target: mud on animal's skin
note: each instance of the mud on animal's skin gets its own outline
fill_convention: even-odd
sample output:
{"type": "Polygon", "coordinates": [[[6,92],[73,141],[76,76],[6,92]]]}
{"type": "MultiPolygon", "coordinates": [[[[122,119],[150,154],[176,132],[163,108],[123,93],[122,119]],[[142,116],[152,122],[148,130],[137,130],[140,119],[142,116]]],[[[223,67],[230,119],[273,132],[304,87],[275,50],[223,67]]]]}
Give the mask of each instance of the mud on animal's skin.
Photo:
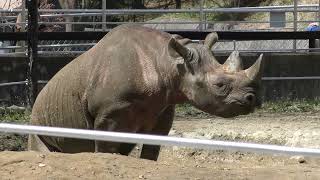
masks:
{"type": "MultiPolygon", "coordinates": [[[[218,39],[217,33],[209,33],[203,43],[193,43],[188,39],[149,28],[135,25],[121,25],[112,30],[93,47],[88,51],[75,59],[59,71],[49,82],[39,94],[33,108],[31,124],[75,128],[141,133],[160,135],[167,135],[171,127],[174,115],[173,105],[183,103],[190,103],[199,109],[214,115],[229,117],[252,112],[255,107],[260,84],[262,69],[262,56],[260,56],[254,65],[243,71],[241,59],[238,52],[233,52],[224,64],[220,64],[213,55],[211,48],[218,39]],[[167,109],[172,109],[172,113],[166,115],[167,109]],[[71,96],[75,93],[79,96],[71,96]],[[53,113],[57,116],[49,116],[53,113]]],[[[88,151],[93,152],[118,152],[124,154],[129,153],[134,145],[129,146],[119,143],[95,142],[75,139],[48,137],[44,138],[29,138],[29,150],[56,149],[62,152],[71,153],[88,151]],[[40,146],[49,146],[44,149],[40,146]],[[45,142],[34,142],[36,140],[45,142]]],[[[160,150],[159,146],[143,146],[141,157],[156,160],[160,150]]]]}

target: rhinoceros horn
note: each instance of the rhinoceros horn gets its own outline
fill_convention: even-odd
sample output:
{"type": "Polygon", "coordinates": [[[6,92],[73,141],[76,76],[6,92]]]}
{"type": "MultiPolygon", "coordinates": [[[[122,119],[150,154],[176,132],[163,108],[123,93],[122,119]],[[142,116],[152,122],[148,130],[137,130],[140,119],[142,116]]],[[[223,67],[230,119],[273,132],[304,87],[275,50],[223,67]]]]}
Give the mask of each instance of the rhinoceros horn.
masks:
{"type": "Polygon", "coordinates": [[[239,52],[237,51],[233,51],[229,57],[228,58],[223,65],[227,72],[234,73],[239,71],[243,69],[242,61],[239,55],[239,52]]]}
{"type": "Polygon", "coordinates": [[[217,33],[213,32],[211,33],[210,33],[206,36],[204,44],[206,46],[210,49],[211,49],[214,44],[218,41],[218,37],[217,33]]]}
{"type": "Polygon", "coordinates": [[[261,54],[255,63],[249,68],[245,70],[245,73],[250,80],[255,81],[259,81],[261,79],[263,71],[262,68],[263,70],[263,64],[262,60],[263,58],[263,54],[261,54]]]}

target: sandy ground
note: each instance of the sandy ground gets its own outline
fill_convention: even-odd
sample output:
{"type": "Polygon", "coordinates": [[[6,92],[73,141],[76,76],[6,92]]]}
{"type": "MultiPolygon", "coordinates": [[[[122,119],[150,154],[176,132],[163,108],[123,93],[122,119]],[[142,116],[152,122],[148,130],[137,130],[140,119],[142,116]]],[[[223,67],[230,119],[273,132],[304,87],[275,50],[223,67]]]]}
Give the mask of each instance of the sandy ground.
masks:
{"type": "MultiPolygon", "coordinates": [[[[68,154],[54,153],[44,154],[33,152],[20,152],[6,151],[0,152],[0,169],[1,179],[191,179],[195,180],[206,179],[304,179],[308,180],[320,178],[320,157],[295,157],[279,155],[256,154],[241,152],[210,151],[172,147],[164,147],[157,162],[139,159],[135,157],[139,148],[129,157],[112,154],[82,153],[78,154],[68,154]]],[[[172,136],[187,137],[206,139],[217,139],[263,143],[302,147],[320,148],[320,113],[274,114],[257,113],[245,116],[230,119],[214,118],[193,118],[177,117],[170,135],[172,136]]]]}

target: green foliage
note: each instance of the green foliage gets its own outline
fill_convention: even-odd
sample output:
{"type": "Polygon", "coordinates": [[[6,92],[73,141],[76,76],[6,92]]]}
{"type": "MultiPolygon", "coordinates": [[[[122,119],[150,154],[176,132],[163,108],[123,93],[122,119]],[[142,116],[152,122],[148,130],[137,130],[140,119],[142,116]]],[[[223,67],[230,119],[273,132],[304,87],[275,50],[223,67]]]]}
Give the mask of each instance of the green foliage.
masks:
{"type": "Polygon", "coordinates": [[[295,101],[289,100],[278,100],[280,101],[271,102],[267,102],[263,103],[262,107],[259,111],[265,112],[278,113],[292,113],[311,112],[315,112],[320,110],[320,100],[293,100],[295,101]]]}
{"type": "Polygon", "coordinates": [[[30,118],[30,111],[26,110],[27,111],[15,111],[4,109],[2,109],[2,112],[0,114],[0,122],[13,123],[20,123],[25,124],[29,122],[30,118]]]}
{"type": "MultiPolygon", "coordinates": [[[[26,150],[27,144],[27,135],[23,135],[11,133],[1,133],[0,131],[0,151],[21,151],[26,150]]],[[[26,124],[29,122],[30,118],[30,111],[17,111],[5,109],[6,108],[1,108],[0,117],[0,123],[11,123],[22,124],[26,124]]]]}

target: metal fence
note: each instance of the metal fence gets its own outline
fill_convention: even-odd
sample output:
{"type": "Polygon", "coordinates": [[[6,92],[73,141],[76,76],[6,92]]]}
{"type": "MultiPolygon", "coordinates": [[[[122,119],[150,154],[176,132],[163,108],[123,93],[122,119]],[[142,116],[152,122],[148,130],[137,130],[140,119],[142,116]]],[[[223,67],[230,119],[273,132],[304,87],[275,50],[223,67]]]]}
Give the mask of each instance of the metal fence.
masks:
{"type": "MultiPolygon", "coordinates": [[[[298,5],[298,1],[295,0],[293,5],[277,6],[247,7],[223,8],[204,8],[203,1],[199,1],[199,7],[191,9],[108,9],[104,8],[100,9],[39,9],[40,19],[39,25],[60,25],[64,27],[69,26],[81,26],[83,31],[107,31],[115,26],[126,23],[133,23],[147,26],[166,31],[175,30],[183,30],[202,31],[206,30],[215,31],[219,30],[228,31],[303,31],[309,22],[318,22],[320,9],[319,4],[303,5],[298,5]],[[237,20],[219,21],[214,21],[210,19],[215,13],[221,13],[225,14],[236,13],[266,14],[270,17],[269,19],[236,21],[237,20]],[[176,14],[182,14],[188,17],[193,15],[193,20],[184,20],[172,18],[162,20],[158,18],[153,18],[158,15],[169,15],[180,16],[176,14]],[[108,21],[108,17],[123,17],[130,15],[139,15],[143,18],[126,21],[122,19],[121,21],[108,21]],[[310,19],[298,19],[299,14],[309,14],[313,14],[310,19]],[[87,17],[87,20],[79,21],[74,18],[87,17]],[[66,21],[54,21],[58,17],[62,17],[66,21]],[[253,25],[258,23],[259,27],[253,25]],[[271,16],[279,18],[271,18],[271,16]]],[[[214,49],[215,51],[224,52],[229,52],[233,50],[244,51],[259,51],[270,52],[274,51],[283,52],[308,51],[308,40],[285,40],[287,41],[265,42],[259,42],[249,41],[245,42],[237,41],[228,41],[218,42],[214,49]],[[270,46],[271,43],[277,44],[277,47],[270,46]]],[[[41,54],[58,54],[64,51],[78,53],[82,53],[94,45],[97,41],[76,41],[57,41],[45,42],[43,41],[38,43],[43,46],[39,48],[41,54]]],[[[29,11],[25,8],[20,9],[10,9],[8,10],[0,9],[0,13],[4,14],[0,18],[4,23],[0,23],[1,27],[9,26],[13,27],[17,25],[26,26],[27,24],[25,15],[29,11]],[[20,12],[22,16],[22,22],[16,23],[16,17],[20,12]]],[[[9,47],[0,47],[3,53],[10,52],[25,51],[25,47],[13,44],[9,47]]],[[[103,0],[103,4],[107,0],[103,0]]]]}
{"type": "MultiPolygon", "coordinates": [[[[207,18],[213,13],[291,13],[294,18],[288,22],[285,18],[285,24],[291,23],[291,28],[256,29],[255,31],[241,31],[241,36],[253,36],[253,33],[270,31],[285,34],[289,32],[298,33],[298,23],[309,22],[306,20],[298,21],[298,13],[320,12],[319,5],[298,5],[296,0],[294,5],[288,6],[256,7],[228,8],[204,8],[202,4],[197,9],[104,9],[39,9],[40,17],[50,18],[63,17],[80,17],[84,16],[97,17],[117,16],[130,15],[139,15],[170,14],[174,13],[187,14],[197,14],[198,20],[193,22],[185,21],[170,22],[164,21],[159,22],[155,21],[149,21],[129,22],[132,23],[138,23],[146,25],[177,24],[183,24],[184,29],[179,29],[185,31],[184,34],[197,32],[203,38],[203,34],[215,30],[215,27],[211,27],[210,23],[215,24],[220,23],[216,21],[212,22],[207,18]],[[185,26],[189,23],[197,25],[190,29],[185,26]]],[[[33,71],[35,66],[33,65],[36,60],[36,56],[41,55],[54,55],[74,54],[79,55],[97,43],[98,38],[91,40],[68,39],[67,36],[72,34],[64,34],[64,38],[57,39],[53,38],[52,34],[42,34],[34,31],[38,20],[38,9],[34,8],[30,4],[36,1],[26,1],[29,3],[29,9],[23,7],[20,9],[0,10],[0,13],[6,13],[6,15],[1,16],[0,20],[7,22],[0,24],[2,26],[12,25],[13,26],[20,25],[28,27],[28,33],[22,34],[29,45],[27,45],[16,39],[17,43],[0,47],[0,52],[5,51],[6,56],[19,54],[20,55],[28,55],[28,62],[29,66],[27,74],[27,83],[20,82],[21,85],[25,84],[29,87],[27,91],[33,91],[32,86],[37,86],[38,81],[36,75],[33,71]],[[13,20],[19,12],[22,16],[22,22],[9,22],[13,20]],[[26,14],[28,14],[30,19],[30,14],[32,14],[34,23],[26,24],[26,14]],[[41,41],[36,41],[45,35],[48,35],[53,39],[48,38],[41,41]],[[28,46],[28,51],[25,50],[28,46]]],[[[297,52],[297,51],[309,53],[308,44],[305,39],[311,39],[311,35],[319,37],[319,34],[313,34],[309,33],[310,37],[303,36],[302,40],[296,40],[297,38],[287,36],[281,41],[287,42],[284,49],[277,47],[273,49],[264,48],[260,49],[241,49],[241,47],[250,47],[246,42],[240,42],[233,41],[229,42],[221,41],[214,46],[214,51],[219,52],[227,52],[235,50],[242,51],[259,52],[297,52]],[[299,47],[300,43],[304,47],[299,47]]],[[[102,31],[108,31],[108,25],[117,25],[128,22],[119,21],[115,22],[107,21],[105,17],[99,22],[78,22],[74,21],[60,22],[55,22],[51,21],[45,22],[39,22],[39,24],[60,24],[64,25],[77,24],[87,24],[92,26],[101,25],[99,31],[93,33],[101,35],[102,31]]],[[[319,77],[314,76],[310,77],[274,77],[263,78],[263,80],[286,80],[289,78],[292,80],[297,79],[318,79],[319,77]]],[[[243,21],[242,23],[272,23],[273,21],[243,21]]],[[[177,28],[171,29],[165,28],[161,30],[170,30],[174,33],[180,30],[177,28]]],[[[18,85],[15,83],[6,83],[1,86],[18,85]]],[[[236,29],[230,29],[226,31],[237,33],[236,29]]],[[[279,42],[274,43],[270,37],[271,47],[279,42]]],[[[91,27],[90,31],[94,31],[98,29],[92,28],[91,27]]],[[[314,47],[313,52],[320,49],[314,47]]],[[[265,43],[268,41],[262,41],[257,44],[265,43]]],[[[198,41],[201,38],[191,38],[198,41]]],[[[251,47],[260,47],[254,44],[251,47]]],[[[241,22],[231,21],[236,24],[241,22]]],[[[75,37],[81,37],[78,33],[75,37]]],[[[298,34],[293,35],[298,37],[298,34]]],[[[223,21],[225,23],[230,21],[223,21]]]]}

